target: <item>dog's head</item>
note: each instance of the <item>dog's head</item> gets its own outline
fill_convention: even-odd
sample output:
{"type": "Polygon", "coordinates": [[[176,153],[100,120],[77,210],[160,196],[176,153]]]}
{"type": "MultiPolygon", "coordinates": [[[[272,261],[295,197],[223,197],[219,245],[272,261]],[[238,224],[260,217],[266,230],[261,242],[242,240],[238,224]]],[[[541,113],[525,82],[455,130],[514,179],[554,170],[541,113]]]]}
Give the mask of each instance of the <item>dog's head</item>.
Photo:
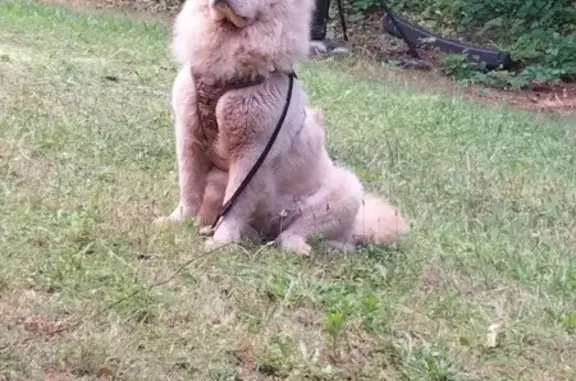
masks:
{"type": "Polygon", "coordinates": [[[295,63],[307,56],[309,48],[309,38],[311,19],[314,8],[314,0],[187,0],[176,19],[173,51],[181,63],[190,63],[195,70],[209,72],[217,76],[236,75],[244,73],[264,74],[274,70],[290,71],[295,63]]]}

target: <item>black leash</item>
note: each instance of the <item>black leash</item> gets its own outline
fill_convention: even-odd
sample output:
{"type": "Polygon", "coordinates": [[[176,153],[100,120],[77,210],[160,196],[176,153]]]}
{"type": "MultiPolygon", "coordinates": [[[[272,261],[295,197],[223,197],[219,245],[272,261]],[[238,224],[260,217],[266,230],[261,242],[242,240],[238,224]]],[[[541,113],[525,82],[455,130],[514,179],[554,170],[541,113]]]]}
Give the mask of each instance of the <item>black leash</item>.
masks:
{"type": "Polygon", "coordinates": [[[294,72],[288,74],[289,80],[289,84],[285,104],[278,122],[266,146],[238,188],[229,200],[223,204],[216,219],[210,229],[214,229],[221,218],[225,216],[252,179],[262,164],[272,147],[278,135],[286,117],[292,96],[294,81],[295,77],[297,79],[296,73],[294,72]]]}

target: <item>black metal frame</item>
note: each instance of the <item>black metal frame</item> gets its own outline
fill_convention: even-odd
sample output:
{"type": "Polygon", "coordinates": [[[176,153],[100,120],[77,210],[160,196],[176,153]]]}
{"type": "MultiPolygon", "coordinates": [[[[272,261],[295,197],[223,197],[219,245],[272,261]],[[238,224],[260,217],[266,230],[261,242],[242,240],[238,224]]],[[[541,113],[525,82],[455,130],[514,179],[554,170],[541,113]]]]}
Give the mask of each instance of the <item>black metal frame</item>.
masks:
{"type": "Polygon", "coordinates": [[[326,37],[327,26],[330,6],[330,0],[316,0],[316,5],[315,10],[313,16],[311,28],[311,40],[324,40],[326,37]]]}

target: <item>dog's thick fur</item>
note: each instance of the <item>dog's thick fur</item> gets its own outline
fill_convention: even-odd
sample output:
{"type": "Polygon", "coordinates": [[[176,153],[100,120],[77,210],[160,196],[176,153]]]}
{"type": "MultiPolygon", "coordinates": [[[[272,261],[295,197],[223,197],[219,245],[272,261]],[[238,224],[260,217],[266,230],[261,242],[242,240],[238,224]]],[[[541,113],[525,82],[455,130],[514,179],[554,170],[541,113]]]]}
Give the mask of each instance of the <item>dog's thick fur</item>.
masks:
{"type": "MultiPolygon", "coordinates": [[[[310,21],[313,9],[313,0],[188,0],[176,18],[173,51],[181,66],[173,87],[172,101],[175,118],[180,196],[179,206],[167,219],[179,221],[195,216],[200,224],[208,224],[216,218],[217,206],[232,196],[264,148],[280,116],[288,88],[288,76],[295,63],[307,56],[310,21]],[[219,131],[215,141],[204,142],[196,107],[195,84],[191,72],[208,82],[225,81],[239,76],[248,77],[265,76],[264,84],[226,92],[217,103],[216,116],[219,131]],[[208,142],[208,150],[201,149],[208,142]]],[[[291,103],[281,131],[272,149],[258,172],[225,217],[221,220],[207,246],[211,248],[237,242],[250,235],[273,236],[284,249],[303,254],[309,254],[308,236],[314,232],[325,236],[330,244],[343,250],[353,250],[357,243],[389,243],[406,232],[406,223],[396,210],[376,196],[365,194],[357,177],[350,171],[334,166],[326,151],[321,111],[307,109],[308,99],[299,82],[295,81],[291,103]]]]}

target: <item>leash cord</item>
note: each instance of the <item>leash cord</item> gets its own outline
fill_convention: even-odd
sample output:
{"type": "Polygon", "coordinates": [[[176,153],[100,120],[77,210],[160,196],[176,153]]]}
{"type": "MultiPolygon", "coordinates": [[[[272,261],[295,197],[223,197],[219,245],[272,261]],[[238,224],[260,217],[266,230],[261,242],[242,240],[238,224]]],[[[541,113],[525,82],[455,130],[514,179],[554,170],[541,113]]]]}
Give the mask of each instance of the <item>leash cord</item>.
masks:
{"type": "Polygon", "coordinates": [[[291,102],[292,95],[294,84],[294,79],[297,78],[296,73],[293,72],[288,75],[289,79],[289,85],[285,103],[279,120],[273,132],[264,149],[240,185],[229,200],[223,204],[218,215],[218,216],[210,228],[214,229],[220,220],[230,209],[255,175],[271,149],[278,135],[287,115],[288,109],[291,102]]]}

